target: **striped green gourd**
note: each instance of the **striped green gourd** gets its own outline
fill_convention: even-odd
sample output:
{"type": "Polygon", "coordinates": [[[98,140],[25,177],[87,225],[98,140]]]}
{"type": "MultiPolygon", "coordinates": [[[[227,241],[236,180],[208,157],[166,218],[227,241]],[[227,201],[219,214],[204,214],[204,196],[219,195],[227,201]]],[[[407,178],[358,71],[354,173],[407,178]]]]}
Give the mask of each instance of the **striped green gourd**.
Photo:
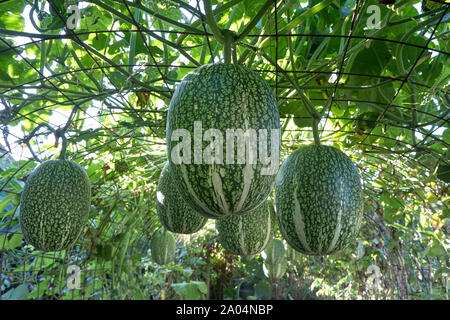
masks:
{"type": "Polygon", "coordinates": [[[226,250],[232,254],[239,255],[244,257],[250,259],[263,250],[269,242],[273,234],[273,205],[267,200],[262,206],[246,214],[236,216],[232,216],[216,220],[216,228],[218,232],[218,241],[226,250]]]}
{"type": "Polygon", "coordinates": [[[286,259],[292,263],[296,262],[300,257],[300,254],[288,244],[286,244],[286,259]]]}
{"type": "Polygon", "coordinates": [[[263,265],[263,271],[266,277],[271,281],[278,280],[286,273],[287,267],[287,261],[285,257],[275,263],[272,264],[264,262],[263,265]]]}
{"type": "Polygon", "coordinates": [[[79,237],[87,221],[89,215],[91,196],[89,178],[81,166],[70,160],[58,160],[47,160],[41,164],[29,175],[21,196],[20,209],[20,225],[26,242],[43,251],[55,251],[67,249],[74,244],[79,237]]]}
{"type": "Polygon", "coordinates": [[[274,238],[269,243],[262,254],[264,260],[263,267],[263,271],[266,277],[271,281],[280,279],[284,274],[286,272],[287,266],[286,252],[284,244],[281,240],[274,238]]]}
{"type": "Polygon", "coordinates": [[[174,260],[176,247],[176,241],[174,236],[166,230],[161,230],[154,233],[151,239],[151,253],[153,261],[161,265],[165,265],[174,260]]]}
{"type": "Polygon", "coordinates": [[[216,219],[249,212],[259,207],[271,192],[278,169],[280,142],[280,120],[276,101],[271,89],[259,75],[241,66],[228,64],[211,64],[199,67],[187,75],[178,86],[172,98],[168,111],[166,133],[170,166],[179,191],[187,202],[198,212],[208,218],[216,219]],[[237,141],[241,141],[246,147],[237,147],[237,141]],[[217,155],[216,159],[210,155],[217,155]]]}
{"type": "Polygon", "coordinates": [[[274,238],[269,242],[262,255],[263,258],[266,264],[275,264],[284,259],[285,259],[286,255],[285,248],[283,243],[281,240],[274,238]]]}
{"type": "Polygon", "coordinates": [[[345,154],[334,147],[319,145],[311,145],[297,149],[284,161],[277,177],[275,188],[275,199],[279,229],[285,240],[296,250],[302,253],[312,255],[325,255],[337,252],[345,248],[353,242],[359,230],[362,218],[363,206],[363,196],[359,174],[357,168],[345,154]]]}
{"type": "Polygon", "coordinates": [[[183,199],[177,190],[170,171],[168,162],[166,163],[161,173],[157,188],[157,197],[156,206],[159,219],[162,225],[168,230],[175,233],[186,234],[194,233],[201,229],[206,224],[207,219],[193,210],[183,199]]]}

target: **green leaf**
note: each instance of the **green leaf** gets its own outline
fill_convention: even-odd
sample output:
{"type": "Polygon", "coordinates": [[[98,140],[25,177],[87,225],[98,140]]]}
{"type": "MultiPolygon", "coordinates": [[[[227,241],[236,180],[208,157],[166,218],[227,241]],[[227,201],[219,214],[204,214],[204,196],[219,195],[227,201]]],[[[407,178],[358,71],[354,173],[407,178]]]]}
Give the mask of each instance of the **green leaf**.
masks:
{"type": "Polygon", "coordinates": [[[145,296],[140,288],[136,287],[135,286],[133,292],[134,300],[148,300],[145,296]]]}
{"type": "Polygon", "coordinates": [[[33,291],[28,295],[28,299],[35,299],[40,296],[43,295],[46,290],[48,290],[48,283],[53,279],[49,277],[45,280],[41,282],[40,282],[36,285],[35,286],[33,291]]]}
{"type": "Polygon", "coordinates": [[[435,194],[430,191],[426,194],[426,198],[427,202],[431,203],[435,203],[439,200],[435,194]]]}
{"type": "Polygon", "coordinates": [[[2,299],[5,300],[23,300],[27,299],[29,292],[26,284],[22,284],[8,291],[4,294],[2,295],[2,299]]]}
{"type": "Polygon", "coordinates": [[[450,129],[446,129],[443,133],[442,138],[447,144],[450,144],[450,129]]]}
{"type": "Polygon", "coordinates": [[[398,199],[399,198],[392,197],[387,193],[385,192],[384,191],[380,197],[380,201],[386,205],[387,205],[393,208],[394,209],[400,209],[404,207],[403,201],[398,199]]]}
{"type": "Polygon", "coordinates": [[[443,209],[442,214],[438,217],[441,219],[445,219],[450,218],[450,209],[443,209]]]}
{"type": "Polygon", "coordinates": [[[16,233],[12,235],[10,239],[8,235],[4,235],[0,236],[0,250],[3,249],[7,250],[16,248],[17,247],[21,245],[21,242],[23,238],[23,235],[20,233],[16,233]]]}
{"type": "Polygon", "coordinates": [[[299,128],[308,127],[312,127],[312,119],[309,113],[304,105],[301,101],[290,101],[283,104],[279,107],[280,116],[287,116],[292,115],[295,117],[294,122],[299,128]]]}
{"type": "Polygon", "coordinates": [[[91,183],[94,183],[98,181],[102,176],[102,168],[104,163],[102,162],[98,162],[100,163],[94,163],[89,166],[86,172],[90,179],[91,183]]]}
{"type": "Polygon", "coordinates": [[[171,284],[175,291],[181,298],[181,299],[194,300],[199,300],[204,298],[203,294],[207,294],[207,288],[205,283],[203,282],[197,281],[193,281],[191,282],[187,282],[177,283],[171,284]]]}
{"type": "Polygon", "coordinates": [[[21,15],[20,13],[11,13],[7,12],[0,15],[0,28],[9,29],[7,30],[23,31],[24,27],[24,19],[21,15]]]}
{"type": "Polygon", "coordinates": [[[92,40],[92,46],[96,49],[100,51],[104,49],[107,44],[107,36],[103,34],[96,34],[96,35],[92,40]]]}
{"type": "Polygon", "coordinates": [[[114,71],[109,74],[109,76],[114,86],[115,86],[118,88],[120,88],[126,84],[127,76],[120,72],[114,71]]]}
{"type": "MultiPolygon", "coordinates": [[[[403,58],[404,66],[405,70],[409,70],[418,58],[422,50],[421,48],[410,46],[404,46],[403,53],[403,58]]],[[[414,36],[409,37],[408,40],[410,42],[420,46],[425,46],[427,41],[425,37],[413,35],[414,36]]]]}
{"type": "Polygon", "coordinates": [[[47,27],[48,30],[55,30],[63,28],[66,24],[68,13],[67,15],[66,9],[64,5],[65,0],[50,0],[49,6],[52,19],[51,22],[47,27]]]}
{"type": "Polygon", "coordinates": [[[0,238],[0,250],[4,248],[5,247],[6,247],[8,241],[7,236],[8,235],[1,235],[0,238]]]}
{"type": "Polygon", "coordinates": [[[8,1],[0,3],[0,12],[6,12],[4,11],[15,12],[23,12],[23,10],[27,3],[26,0],[15,0],[13,1],[8,1]]]}
{"type": "MultiPolygon", "coordinates": [[[[146,38],[144,44],[144,40],[143,40],[141,35],[138,33],[136,36],[136,55],[141,53],[147,55],[149,54],[149,49],[148,51],[147,46],[149,47],[150,51],[153,55],[162,55],[163,51],[158,47],[153,45],[153,46],[150,45],[150,41],[146,38]]],[[[145,38],[145,33],[144,36],[145,38]]]]}
{"type": "Polygon", "coordinates": [[[51,258],[41,257],[43,256],[39,257],[35,260],[34,265],[35,268],[43,269],[50,266],[51,265],[57,262],[55,258],[51,258]]]}
{"type": "Polygon", "coordinates": [[[443,163],[440,163],[437,170],[437,178],[447,183],[450,183],[450,166],[443,163]]]}
{"type": "Polygon", "coordinates": [[[5,198],[0,201],[0,217],[2,212],[3,214],[3,212],[10,203],[13,198],[14,198],[14,194],[8,194],[5,198]]]}
{"type": "Polygon", "coordinates": [[[387,207],[383,209],[383,216],[388,222],[392,223],[402,218],[403,214],[402,212],[397,210],[390,207],[387,207]]]}
{"type": "Polygon", "coordinates": [[[447,252],[445,248],[440,244],[434,244],[430,249],[428,253],[428,256],[443,256],[447,254],[447,252]]]}
{"type": "Polygon", "coordinates": [[[184,278],[185,277],[189,278],[192,274],[193,272],[192,268],[184,268],[183,271],[184,278]]]}
{"type": "Polygon", "coordinates": [[[269,299],[271,296],[272,292],[269,283],[260,281],[262,282],[258,282],[255,286],[255,295],[263,299],[269,299]]]}
{"type": "Polygon", "coordinates": [[[192,281],[191,283],[195,284],[200,292],[206,294],[207,292],[207,287],[205,282],[201,281],[192,281]]]}
{"type": "MultiPolygon", "coordinates": [[[[381,75],[383,70],[387,64],[391,61],[392,55],[389,50],[385,42],[381,41],[376,41],[371,43],[369,47],[363,48],[357,55],[351,67],[351,72],[369,74],[377,75],[381,75]]],[[[374,81],[369,77],[349,77],[349,83],[356,84],[368,84],[374,81]]],[[[368,91],[366,90],[360,90],[363,91],[368,91]]]]}
{"type": "Polygon", "coordinates": [[[9,240],[6,246],[5,245],[5,249],[12,249],[16,248],[20,246],[22,242],[23,236],[21,233],[16,233],[12,235],[12,236],[9,240]]]}
{"type": "Polygon", "coordinates": [[[362,134],[364,131],[369,130],[375,128],[377,119],[380,114],[381,113],[375,112],[365,112],[357,116],[357,120],[356,120],[354,129],[355,129],[357,133],[362,134]]]}

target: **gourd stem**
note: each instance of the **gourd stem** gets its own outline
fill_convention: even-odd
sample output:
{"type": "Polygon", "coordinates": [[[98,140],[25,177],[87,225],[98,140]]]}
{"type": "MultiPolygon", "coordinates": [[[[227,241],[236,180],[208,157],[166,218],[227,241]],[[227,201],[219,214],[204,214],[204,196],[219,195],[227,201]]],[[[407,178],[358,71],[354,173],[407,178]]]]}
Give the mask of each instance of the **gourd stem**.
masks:
{"type": "Polygon", "coordinates": [[[64,131],[61,135],[62,141],[61,150],[60,154],[58,158],[61,160],[64,160],[65,158],[66,151],[67,147],[67,140],[65,136],[64,131]]]}
{"type": "Polygon", "coordinates": [[[224,52],[223,53],[224,63],[227,64],[231,64],[232,54],[233,36],[234,36],[232,32],[228,30],[223,30],[224,32],[224,41],[223,48],[224,52]]]}
{"type": "Polygon", "coordinates": [[[232,54],[233,64],[237,65],[238,63],[237,54],[237,50],[236,46],[233,45],[232,50],[232,54]]]}
{"type": "Polygon", "coordinates": [[[314,139],[314,141],[316,145],[320,145],[320,139],[318,127],[318,124],[320,120],[313,118],[312,121],[312,127],[314,139]]]}
{"type": "Polygon", "coordinates": [[[57,142],[59,137],[63,138],[62,139],[62,143],[61,150],[60,154],[58,158],[64,161],[67,147],[67,140],[65,136],[66,133],[72,123],[75,116],[79,108],[80,107],[76,104],[74,108],[73,108],[65,125],[62,129],[55,131],[56,140],[57,142]]]}

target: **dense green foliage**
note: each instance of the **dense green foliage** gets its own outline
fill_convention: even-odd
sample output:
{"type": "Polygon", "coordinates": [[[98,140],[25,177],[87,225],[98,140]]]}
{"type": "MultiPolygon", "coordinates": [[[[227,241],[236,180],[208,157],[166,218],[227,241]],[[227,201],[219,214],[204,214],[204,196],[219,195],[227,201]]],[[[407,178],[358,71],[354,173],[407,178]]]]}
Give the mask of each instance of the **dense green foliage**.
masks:
{"type": "Polygon", "coordinates": [[[277,171],[279,143],[279,137],[272,138],[271,129],[280,129],[280,123],[276,100],[270,88],[259,75],[238,65],[222,64],[212,64],[203,66],[189,73],[178,86],[171,101],[167,117],[167,141],[170,164],[178,190],[186,201],[200,213],[209,218],[217,218],[249,212],[259,206],[271,192],[277,171]],[[266,141],[267,157],[275,156],[272,149],[276,149],[275,170],[263,173],[270,166],[255,158],[253,164],[249,154],[257,150],[260,158],[262,150],[256,142],[262,139],[266,141]],[[179,145],[186,142],[186,137],[180,142],[178,136],[172,137],[175,130],[186,130],[189,135],[189,143],[180,155],[179,145]],[[228,132],[230,130],[242,129],[242,139],[232,136],[231,145],[228,144],[228,132]],[[245,132],[252,129],[258,134],[258,139],[253,143],[245,132]],[[209,129],[215,130],[222,136],[206,135],[209,129]],[[265,138],[259,135],[259,129],[267,130],[265,138]],[[198,130],[194,127],[197,120],[201,125],[198,130]],[[181,164],[177,158],[186,157],[181,164]],[[240,159],[239,156],[243,150],[247,150],[240,159]]]}
{"type": "Polygon", "coordinates": [[[341,151],[333,147],[318,145],[313,145],[302,147],[292,153],[284,162],[277,177],[275,189],[277,216],[281,233],[286,240],[293,248],[302,253],[315,255],[335,253],[347,247],[355,240],[360,228],[363,212],[363,194],[359,174],[356,167],[348,157],[341,151]]]}
{"type": "MultiPolygon", "coordinates": [[[[278,280],[264,275],[264,258],[262,254],[249,261],[228,253],[218,242],[214,221],[209,220],[195,235],[178,235],[174,260],[162,266],[152,260],[151,239],[154,232],[162,227],[156,208],[158,180],[167,157],[166,129],[167,111],[175,90],[185,76],[202,65],[224,62],[224,44],[214,35],[205,11],[205,1],[167,0],[51,0],[11,0],[0,3],[0,299],[7,299],[291,299],[449,299],[450,166],[449,93],[450,66],[449,9],[442,1],[402,0],[386,6],[377,0],[280,0],[274,1],[234,0],[212,1],[212,15],[220,30],[232,30],[231,60],[258,74],[274,93],[280,117],[281,139],[280,163],[296,150],[313,142],[315,132],[323,145],[332,146],[348,155],[360,172],[364,198],[364,209],[360,232],[346,249],[327,256],[291,255],[287,249],[287,270],[278,280]],[[66,159],[71,159],[84,167],[91,183],[92,199],[88,220],[75,244],[66,250],[48,253],[27,244],[19,224],[20,200],[27,177],[39,163],[57,157],[63,136],[67,141],[66,159]],[[64,6],[75,3],[80,9],[80,21],[72,31],[64,23],[69,14],[64,6]],[[80,289],[69,289],[70,265],[80,266],[80,289]],[[374,5],[379,9],[379,22],[373,10],[374,5]]],[[[283,239],[276,225],[273,238],[283,239]]]]}
{"type": "Polygon", "coordinates": [[[176,241],[173,235],[167,231],[163,230],[164,231],[159,231],[153,234],[151,241],[151,251],[152,259],[157,263],[161,265],[165,265],[172,261],[175,257],[176,241]]]}
{"type": "Polygon", "coordinates": [[[156,196],[156,208],[160,222],[166,229],[174,233],[187,234],[194,233],[201,229],[206,223],[207,219],[196,212],[185,202],[177,190],[169,169],[169,165],[167,162],[161,172],[158,184],[156,196]]]}
{"type": "Polygon", "coordinates": [[[48,160],[37,167],[28,177],[22,193],[20,205],[20,225],[26,242],[43,251],[55,251],[70,248],[79,237],[87,221],[90,208],[91,196],[89,179],[85,171],[75,162],[68,160],[48,160]]]}
{"type": "Polygon", "coordinates": [[[272,238],[274,226],[273,219],[273,202],[267,201],[258,208],[250,212],[240,215],[236,215],[215,220],[215,222],[218,233],[218,242],[229,252],[236,255],[240,255],[246,258],[252,258],[263,250],[272,238]]]}

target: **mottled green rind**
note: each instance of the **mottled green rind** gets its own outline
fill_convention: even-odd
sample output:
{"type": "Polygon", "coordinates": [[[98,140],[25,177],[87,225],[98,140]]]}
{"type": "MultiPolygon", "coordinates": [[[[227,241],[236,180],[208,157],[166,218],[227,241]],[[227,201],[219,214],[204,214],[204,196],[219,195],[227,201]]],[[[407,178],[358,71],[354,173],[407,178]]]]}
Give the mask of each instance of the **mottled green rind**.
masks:
{"type": "Polygon", "coordinates": [[[79,237],[87,221],[89,215],[91,196],[89,179],[85,171],[75,162],[68,160],[48,160],[40,165],[29,175],[21,196],[20,211],[20,225],[26,242],[43,251],[57,251],[66,249],[73,245],[79,237]]]}
{"type": "Polygon", "coordinates": [[[278,263],[285,258],[286,252],[285,254],[285,249],[284,245],[282,241],[278,239],[272,239],[264,250],[263,256],[264,260],[265,263],[270,264],[276,264],[278,263]]]}
{"type": "Polygon", "coordinates": [[[279,228],[284,239],[296,250],[302,253],[312,255],[325,255],[335,253],[342,250],[351,244],[359,232],[363,211],[363,196],[359,174],[357,168],[344,153],[333,147],[318,145],[311,145],[297,149],[287,158],[280,169],[275,186],[275,198],[279,228]]]}
{"type": "Polygon", "coordinates": [[[151,240],[151,252],[153,261],[161,265],[165,265],[174,260],[175,253],[176,247],[176,241],[173,235],[166,231],[164,232],[156,232],[153,236],[151,240]]]}
{"type": "Polygon", "coordinates": [[[157,188],[157,197],[156,206],[159,219],[162,225],[168,230],[175,233],[186,234],[191,234],[200,230],[206,223],[208,219],[194,211],[184,200],[178,191],[172,178],[168,163],[167,162],[161,173],[157,188]]]}
{"type": "MultiPolygon", "coordinates": [[[[172,98],[168,112],[166,130],[170,167],[177,182],[177,186],[184,199],[198,212],[206,217],[215,219],[248,212],[260,206],[272,190],[277,170],[271,175],[261,175],[262,164],[258,161],[256,165],[232,164],[225,164],[227,151],[226,144],[226,129],[256,129],[268,129],[268,138],[271,133],[270,129],[280,129],[280,119],[276,101],[271,89],[259,75],[241,66],[222,64],[214,64],[201,66],[187,75],[177,88],[172,98]],[[210,128],[221,130],[224,141],[223,150],[224,164],[174,164],[171,158],[172,149],[178,142],[171,142],[171,136],[173,131],[180,128],[188,130],[191,135],[191,157],[193,161],[194,149],[194,121],[201,121],[203,134],[210,128]],[[213,172],[220,176],[221,190],[213,185],[213,172]],[[244,175],[245,169],[250,173],[249,178],[245,182],[244,175]]],[[[202,151],[209,145],[209,141],[204,141],[202,147],[202,151]]],[[[270,157],[271,141],[269,137],[267,145],[270,157]]],[[[279,151],[281,141],[277,140],[277,147],[279,151]]],[[[237,155],[235,146],[234,154],[237,155]]]]}
{"type": "Polygon", "coordinates": [[[241,215],[228,217],[216,220],[216,228],[218,232],[218,241],[229,253],[249,258],[261,252],[266,247],[273,235],[273,207],[270,202],[267,201],[260,207],[251,212],[241,215]]]}

